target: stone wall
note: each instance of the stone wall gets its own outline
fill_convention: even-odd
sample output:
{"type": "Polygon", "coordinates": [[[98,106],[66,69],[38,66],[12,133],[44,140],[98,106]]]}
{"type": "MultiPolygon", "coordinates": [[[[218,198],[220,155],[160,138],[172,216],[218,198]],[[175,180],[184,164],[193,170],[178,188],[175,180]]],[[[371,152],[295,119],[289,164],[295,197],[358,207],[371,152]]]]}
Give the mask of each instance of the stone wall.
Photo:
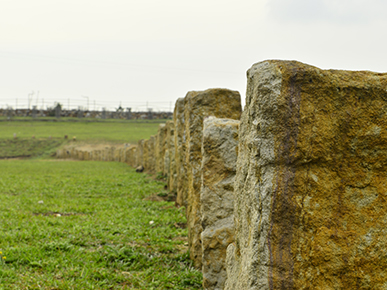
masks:
{"type": "Polygon", "coordinates": [[[211,117],[204,119],[203,131],[201,176],[202,182],[200,200],[203,231],[201,235],[203,256],[202,257],[203,287],[208,290],[223,289],[227,276],[225,263],[227,246],[234,241],[234,219],[233,215],[234,205],[234,183],[236,172],[236,164],[237,160],[239,121],[228,119],[221,119],[211,117]]]}
{"type": "Polygon", "coordinates": [[[254,65],[247,73],[248,80],[245,107],[238,132],[238,121],[219,119],[228,118],[239,120],[241,110],[239,93],[224,89],[188,92],[185,98],[178,99],[175,106],[173,124],[160,125],[157,135],[126,149],[106,148],[90,151],[79,148],[65,148],[57,151],[58,157],[86,160],[117,160],[133,166],[143,165],[148,173],[163,173],[170,189],[176,188],[177,196],[176,205],[186,207],[190,256],[195,266],[202,268],[204,289],[240,289],[385,289],[387,284],[387,249],[385,236],[387,225],[387,113],[387,74],[330,70],[323,70],[294,61],[265,61],[254,65]],[[225,250],[227,246],[227,258],[225,267],[225,250]]]}

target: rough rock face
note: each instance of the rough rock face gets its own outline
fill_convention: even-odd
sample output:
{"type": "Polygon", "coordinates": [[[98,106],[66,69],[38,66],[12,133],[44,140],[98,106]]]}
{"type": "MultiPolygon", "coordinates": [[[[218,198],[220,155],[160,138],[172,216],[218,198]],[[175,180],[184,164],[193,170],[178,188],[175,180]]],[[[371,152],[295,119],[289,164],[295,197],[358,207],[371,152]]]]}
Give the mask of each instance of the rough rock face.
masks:
{"type": "Polygon", "coordinates": [[[196,267],[201,268],[202,253],[201,236],[202,228],[201,224],[200,203],[201,173],[201,150],[203,123],[203,118],[209,116],[214,116],[220,118],[224,118],[239,119],[241,112],[241,105],[240,96],[238,92],[225,89],[211,89],[204,91],[194,91],[188,92],[185,98],[185,113],[186,149],[187,177],[188,181],[187,210],[187,222],[190,256],[196,267]]]}
{"type": "Polygon", "coordinates": [[[149,139],[145,139],[143,145],[143,165],[145,171],[149,171],[149,139]]]}
{"type": "Polygon", "coordinates": [[[124,163],[126,163],[127,159],[127,154],[128,148],[126,147],[122,148],[121,147],[120,156],[120,161],[124,163]]]}
{"type": "Polygon", "coordinates": [[[156,136],[152,136],[149,138],[148,147],[148,164],[147,162],[148,169],[147,169],[149,173],[155,173],[155,167],[156,160],[155,156],[156,136]]]}
{"type": "Polygon", "coordinates": [[[235,218],[236,242],[228,247],[228,278],[225,289],[385,289],[387,285],[387,244],[386,240],[387,214],[387,74],[330,70],[324,70],[292,61],[265,61],[254,65],[248,72],[246,106],[241,119],[239,152],[235,188],[235,218]]]}
{"type": "Polygon", "coordinates": [[[203,231],[201,235],[203,253],[202,258],[203,288],[212,290],[219,289],[224,289],[225,281],[227,277],[225,261],[227,246],[234,241],[234,219],[233,215],[234,203],[234,183],[236,172],[236,168],[238,144],[238,133],[240,121],[228,119],[221,119],[210,117],[204,120],[203,131],[202,156],[202,183],[200,199],[203,231]]]}
{"type": "Polygon", "coordinates": [[[167,177],[167,179],[169,178],[170,162],[170,157],[171,153],[170,148],[171,147],[170,144],[172,140],[174,131],[174,128],[173,121],[167,121],[165,125],[166,131],[165,141],[165,145],[164,162],[163,175],[167,177]]]}
{"type": "Polygon", "coordinates": [[[144,144],[145,140],[143,139],[142,139],[138,141],[136,153],[137,155],[136,161],[137,159],[137,166],[144,166],[143,151],[144,153],[144,144]]]}
{"type": "Polygon", "coordinates": [[[128,150],[127,155],[127,161],[128,165],[132,166],[133,167],[137,167],[137,155],[136,151],[137,149],[137,145],[131,145],[128,150]]]}
{"type": "Polygon", "coordinates": [[[167,148],[165,156],[165,174],[167,177],[167,184],[168,188],[171,192],[175,192],[176,190],[176,172],[175,151],[174,133],[175,131],[174,122],[172,121],[168,121],[166,122],[167,132],[167,145],[166,143],[167,148]],[[168,153],[168,158],[167,155],[167,151],[168,153]]]}
{"type": "Polygon", "coordinates": [[[165,174],[165,172],[169,172],[170,160],[170,153],[168,149],[166,149],[164,153],[164,170],[163,177],[164,175],[167,179],[167,185],[168,183],[169,176],[165,174]]]}
{"type": "Polygon", "coordinates": [[[156,173],[164,173],[164,158],[166,147],[166,135],[167,131],[166,124],[160,124],[159,127],[157,135],[156,154],[156,165],[155,163],[156,169],[156,173]]]}
{"type": "Polygon", "coordinates": [[[187,195],[188,193],[187,187],[186,162],[185,158],[186,150],[185,120],[184,117],[184,110],[185,98],[180,98],[176,101],[173,118],[175,127],[174,141],[175,145],[175,159],[177,176],[176,179],[176,190],[177,192],[176,203],[181,206],[186,206],[187,195]]]}
{"type": "Polygon", "coordinates": [[[121,154],[120,149],[116,149],[116,147],[112,152],[113,157],[113,161],[120,162],[121,160],[121,154]]]}

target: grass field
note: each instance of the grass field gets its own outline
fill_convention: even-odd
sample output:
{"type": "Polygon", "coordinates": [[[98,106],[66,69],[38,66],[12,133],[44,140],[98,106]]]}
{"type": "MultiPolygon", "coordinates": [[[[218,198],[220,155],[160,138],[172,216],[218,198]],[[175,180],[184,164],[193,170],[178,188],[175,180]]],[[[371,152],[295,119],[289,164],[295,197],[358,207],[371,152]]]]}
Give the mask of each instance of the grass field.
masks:
{"type": "Polygon", "coordinates": [[[35,158],[18,160],[0,160],[0,289],[131,289],[201,289],[202,274],[193,268],[188,253],[184,209],[176,209],[173,202],[151,200],[161,200],[167,196],[163,182],[150,179],[146,174],[139,174],[125,164],[113,162],[58,161],[49,157],[51,153],[68,141],[64,140],[63,135],[77,136],[76,144],[111,144],[134,143],[143,138],[147,138],[157,132],[158,123],[114,122],[29,122],[20,121],[0,122],[0,158],[31,156],[35,158]],[[15,132],[18,138],[13,138],[15,132]]]}
{"type": "Polygon", "coordinates": [[[68,121],[58,122],[24,121],[4,121],[0,122],[0,158],[26,156],[37,157],[55,151],[54,149],[66,142],[63,137],[66,135],[71,139],[74,135],[79,143],[90,143],[94,144],[98,143],[111,144],[136,143],[141,139],[146,139],[157,133],[159,122],[165,122],[165,120],[153,120],[153,122],[117,121],[112,120],[107,122],[72,122],[68,121]],[[18,139],[13,139],[15,133],[18,139]]]}
{"type": "Polygon", "coordinates": [[[136,173],[125,164],[110,162],[61,162],[53,160],[1,160],[0,165],[1,170],[0,189],[0,250],[2,254],[0,266],[0,289],[175,289],[201,289],[201,273],[193,269],[188,257],[186,241],[187,232],[183,226],[185,219],[183,211],[175,208],[173,202],[159,202],[149,201],[143,198],[151,195],[164,196],[163,183],[151,180],[146,175],[136,173]]]}
{"type": "MultiPolygon", "coordinates": [[[[71,138],[76,135],[78,141],[108,142],[117,143],[136,143],[139,139],[148,138],[152,135],[157,133],[157,131],[159,124],[158,122],[100,122],[58,122],[4,121],[0,123],[0,139],[12,139],[15,132],[17,137],[22,139],[34,137],[39,138],[63,138],[66,134],[71,138]]],[[[159,123],[165,123],[165,120],[160,120],[159,123]]]]}

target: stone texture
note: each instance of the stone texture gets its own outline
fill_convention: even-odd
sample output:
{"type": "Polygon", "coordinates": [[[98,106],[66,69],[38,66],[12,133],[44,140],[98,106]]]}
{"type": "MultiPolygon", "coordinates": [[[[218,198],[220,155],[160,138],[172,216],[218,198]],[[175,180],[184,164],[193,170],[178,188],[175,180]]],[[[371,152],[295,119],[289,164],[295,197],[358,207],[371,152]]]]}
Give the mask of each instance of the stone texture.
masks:
{"type": "Polygon", "coordinates": [[[127,157],[127,164],[133,167],[137,167],[137,155],[136,151],[137,149],[137,145],[131,145],[128,150],[127,157]]]}
{"type": "Polygon", "coordinates": [[[156,160],[155,156],[156,152],[155,150],[156,142],[156,136],[151,136],[148,143],[148,154],[147,167],[148,165],[147,171],[152,174],[156,173],[155,168],[156,170],[156,160]]]}
{"type": "Polygon", "coordinates": [[[113,147],[112,151],[113,161],[120,162],[121,162],[121,153],[120,149],[116,148],[113,147]]]}
{"type": "Polygon", "coordinates": [[[203,231],[201,235],[202,243],[202,258],[203,288],[209,290],[224,289],[225,281],[227,276],[225,263],[227,246],[234,240],[234,222],[233,218],[234,194],[234,183],[236,172],[236,168],[238,144],[238,133],[240,121],[228,119],[222,119],[211,117],[204,119],[203,132],[202,155],[202,183],[200,200],[203,231]]]}
{"type": "Polygon", "coordinates": [[[143,163],[144,169],[145,171],[149,171],[149,143],[149,139],[145,140],[144,139],[143,148],[143,163]]]}
{"type": "Polygon", "coordinates": [[[167,145],[169,153],[169,169],[167,173],[168,177],[167,182],[167,184],[169,191],[176,193],[176,181],[177,175],[176,164],[175,155],[176,157],[175,150],[175,126],[173,121],[168,121],[167,136],[167,141],[168,139],[167,145]]]}
{"type": "Polygon", "coordinates": [[[185,156],[186,152],[186,144],[185,125],[184,112],[185,98],[179,98],[176,102],[174,110],[173,121],[174,119],[175,132],[174,136],[175,150],[176,177],[176,190],[177,192],[176,203],[181,206],[188,206],[186,205],[188,190],[187,181],[187,169],[185,156]]]}
{"type": "Polygon", "coordinates": [[[170,162],[170,153],[168,149],[166,149],[164,155],[164,169],[163,176],[167,179],[167,183],[168,185],[168,180],[169,176],[165,173],[168,172],[169,172],[170,162]]]}
{"type": "Polygon", "coordinates": [[[187,207],[187,223],[190,257],[194,262],[195,267],[201,268],[202,253],[201,236],[202,228],[201,224],[200,203],[201,171],[201,159],[202,161],[201,151],[203,122],[203,118],[209,116],[214,116],[220,118],[240,119],[241,107],[240,96],[238,92],[225,89],[210,89],[205,91],[194,91],[188,92],[185,98],[185,111],[186,151],[187,174],[188,184],[187,207]]]}
{"type": "Polygon", "coordinates": [[[228,277],[225,289],[386,289],[387,285],[387,187],[387,74],[330,70],[323,70],[293,61],[266,61],[254,65],[248,72],[246,106],[241,119],[239,152],[235,185],[235,219],[236,241],[228,247],[227,265],[228,277]]]}
{"type": "Polygon", "coordinates": [[[172,121],[167,121],[166,124],[167,131],[166,136],[166,148],[164,160],[164,175],[166,176],[167,180],[167,184],[168,188],[171,192],[176,191],[175,187],[176,173],[175,154],[174,135],[174,122],[172,121]]]}
{"type": "Polygon", "coordinates": [[[156,173],[159,173],[164,174],[164,160],[166,148],[166,139],[167,129],[166,124],[160,124],[158,130],[156,141],[156,169],[155,167],[156,173]]]}
{"type": "Polygon", "coordinates": [[[122,148],[120,148],[120,162],[125,163],[126,163],[126,159],[127,153],[128,148],[126,147],[122,148]]]}
{"type": "Polygon", "coordinates": [[[137,159],[137,166],[144,166],[143,154],[144,148],[144,144],[145,140],[143,139],[142,139],[138,141],[136,153],[137,155],[136,161],[137,159]]]}

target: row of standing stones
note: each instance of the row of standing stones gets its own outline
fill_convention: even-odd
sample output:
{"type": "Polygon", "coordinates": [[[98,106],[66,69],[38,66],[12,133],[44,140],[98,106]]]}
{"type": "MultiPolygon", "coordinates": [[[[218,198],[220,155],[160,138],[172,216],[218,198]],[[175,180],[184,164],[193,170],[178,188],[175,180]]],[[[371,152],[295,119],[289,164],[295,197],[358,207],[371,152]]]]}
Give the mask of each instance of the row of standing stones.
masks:
{"type": "Polygon", "coordinates": [[[359,71],[324,70],[294,61],[271,60],[255,64],[247,73],[246,107],[242,113],[239,93],[225,89],[214,89],[188,92],[186,97],[177,100],[173,120],[160,126],[157,135],[127,148],[94,152],[80,152],[75,149],[58,151],[58,156],[92,160],[112,160],[125,162],[134,167],[141,165],[150,173],[162,173],[167,176],[169,190],[177,192],[177,203],[186,208],[190,256],[196,267],[203,269],[203,289],[387,289],[387,121],[387,74],[359,71]]]}

